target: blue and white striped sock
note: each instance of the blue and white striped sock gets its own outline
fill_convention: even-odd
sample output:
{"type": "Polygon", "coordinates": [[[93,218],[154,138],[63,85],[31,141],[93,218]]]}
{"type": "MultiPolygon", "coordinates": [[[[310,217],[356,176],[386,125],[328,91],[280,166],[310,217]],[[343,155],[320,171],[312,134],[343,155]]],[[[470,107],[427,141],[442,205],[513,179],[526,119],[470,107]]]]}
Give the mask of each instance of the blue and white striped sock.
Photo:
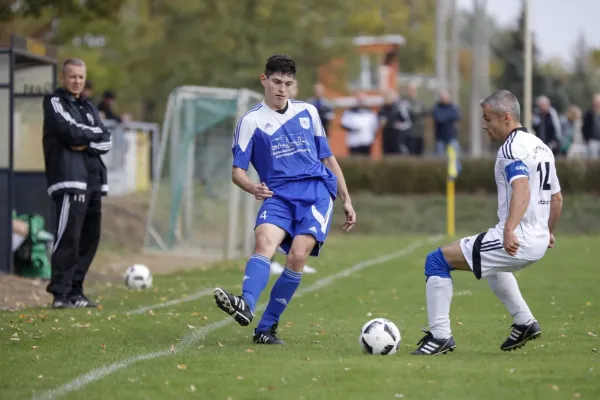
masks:
{"type": "Polygon", "coordinates": [[[302,279],[302,272],[294,272],[286,267],[274,285],[272,289],[269,302],[265,311],[256,329],[259,332],[267,330],[274,324],[279,322],[280,317],[290,302],[302,279]]]}
{"type": "Polygon", "coordinates": [[[255,254],[250,257],[246,265],[242,288],[243,297],[251,311],[254,311],[257,302],[261,294],[268,282],[270,274],[270,260],[264,256],[255,254]]]}

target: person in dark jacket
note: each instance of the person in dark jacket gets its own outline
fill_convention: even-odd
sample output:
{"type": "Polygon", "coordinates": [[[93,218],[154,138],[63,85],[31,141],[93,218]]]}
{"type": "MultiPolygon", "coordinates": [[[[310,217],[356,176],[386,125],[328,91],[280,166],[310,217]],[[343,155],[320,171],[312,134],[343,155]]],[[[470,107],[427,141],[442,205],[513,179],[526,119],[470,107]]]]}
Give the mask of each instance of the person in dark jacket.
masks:
{"type": "Polygon", "coordinates": [[[448,145],[452,145],[458,152],[459,150],[458,133],[457,124],[460,119],[460,113],[458,108],[451,100],[447,91],[441,91],[439,102],[433,107],[432,116],[434,121],[436,142],[436,154],[445,154],[448,145]]]}
{"type": "Polygon", "coordinates": [[[118,123],[122,123],[122,118],[114,111],[114,107],[116,100],[116,93],[111,90],[105,90],[103,93],[101,102],[97,105],[98,111],[102,113],[104,116],[103,118],[106,120],[113,120],[118,123]]]}
{"type": "Polygon", "coordinates": [[[332,104],[325,98],[325,88],[322,84],[318,83],[314,85],[314,96],[307,100],[307,102],[313,105],[317,110],[323,127],[325,131],[326,136],[328,136],[330,126],[331,122],[334,118],[334,108],[332,104]]]}
{"type": "Polygon", "coordinates": [[[86,75],[85,63],[81,60],[72,58],[65,61],[60,74],[62,86],[44,97],[43,106],[44,115],[43,132],[43,145],[45,161],[45,172],[48,186],[47,190],[55,205],[57,222],[55,240],[52,257],[52,277],[46,290],[54,296],[52,308],[97,307],[83,294],[83,285],[85,277],[95,255],[100,240],[101,216],[101,197],[108,192],[106,168],[100,156],[110,150],[112,145],[110,133],[102,124],[97,110],[89,100],[82,96],[86,75]]]}

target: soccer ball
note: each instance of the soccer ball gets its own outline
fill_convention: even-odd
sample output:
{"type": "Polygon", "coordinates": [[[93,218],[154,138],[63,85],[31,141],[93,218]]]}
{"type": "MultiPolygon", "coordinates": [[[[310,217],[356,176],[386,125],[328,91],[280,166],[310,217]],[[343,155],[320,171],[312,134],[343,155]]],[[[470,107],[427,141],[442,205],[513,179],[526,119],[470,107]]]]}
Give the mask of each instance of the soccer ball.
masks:
{"type": "Polygon", "coordinates": [[[363,351],[368,354],[379,355],[392,355],[397,352],[401,342],[401,338],[400,333],[396,325],[392,322],[383,318],[376,318],[367,322],[362,328],[359,338],[359,342],[363,351]]]}
{"type": "Polygon", "coordinates": [[[126,270],[125,277],[125,284],[131,289],[144,289],[148,288],[152,286],[152,274],[148,267],[144,265],[140,264],[136,264],[131,266],[126,270]]]}

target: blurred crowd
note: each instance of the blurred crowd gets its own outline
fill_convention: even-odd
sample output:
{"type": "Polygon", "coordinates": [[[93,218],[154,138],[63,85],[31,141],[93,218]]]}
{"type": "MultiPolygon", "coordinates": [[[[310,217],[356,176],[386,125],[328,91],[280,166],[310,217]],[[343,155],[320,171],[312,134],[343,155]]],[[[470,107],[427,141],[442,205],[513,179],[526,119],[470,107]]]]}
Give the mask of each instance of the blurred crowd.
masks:
{"type": "Polygon", "coordinates": [[[552,105],[547,96],[538,97],[532,120],[532,127],[535,132],[552,150],[556,156],[565,156],[571,158],[600,158],[600,94],[596,94],[592,101],[592,107],[584,112],[578,105],[571,105],[564,114],[560,115],[552,105]]]}
{"type": "MultiPolygon", "coordinates": [[[[425,118],[432,118],[435,141],[435,154],[445,154],[447,146],[453,146],[460,154],[459,125],[461,118],[460,107],[451,98],[447,91],[441,91],[433,105],[428,106],[419,100],[417,88],[414,84],[410,84],[399,93],[392,89],[384,93],[384,102],[377,113],[367,104],[365,95],[359,92],[355,96],[355,103],[344,111],[341,117],[340,124],[346,133],[346,144],[351,155],[369,155],[379,129],[382,134],[382,151],[384,155],[402,155],[421,156],[424,152],[425,118]]],[[[571,105],[563,115],[559,114],[546,95],[538,97],[533,112],[531,130],[547,144],[557,157],[582,158],[600,158],[600,93],[594,96],[591,108],[583,112],[579,106],[571,105]]],[[[334,106],[324,96],[325,90],[322,84],[315,84],[314,89],[314,96],[307,100],[317,108],[327,134],[334,116],[334,106]]]]}

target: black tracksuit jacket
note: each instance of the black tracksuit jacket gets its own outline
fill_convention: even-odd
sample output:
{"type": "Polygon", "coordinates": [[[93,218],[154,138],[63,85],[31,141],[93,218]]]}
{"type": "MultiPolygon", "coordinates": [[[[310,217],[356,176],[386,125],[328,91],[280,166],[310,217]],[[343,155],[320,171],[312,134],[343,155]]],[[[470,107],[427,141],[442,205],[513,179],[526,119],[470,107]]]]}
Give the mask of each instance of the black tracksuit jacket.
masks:
{"type": "Polygon", "coordinates": [[[99,156],[110,150],[112,145],[111,134],[101,121],[97,110],[91,102],[82,97],[76,98],[64,88],[58,88],[51,94],[45,96],[43,103],[44,118],[43,131],[43,145],[45,160],[45,170],[48,188],[48,194],[53,197],[68,193],[82,194],[92,192],[100,192],[105,196],[108,191],[106,167],[99,156]],[[87,146],[87,150],[81,151],[73,150],[72,147],[87,146]]]}

